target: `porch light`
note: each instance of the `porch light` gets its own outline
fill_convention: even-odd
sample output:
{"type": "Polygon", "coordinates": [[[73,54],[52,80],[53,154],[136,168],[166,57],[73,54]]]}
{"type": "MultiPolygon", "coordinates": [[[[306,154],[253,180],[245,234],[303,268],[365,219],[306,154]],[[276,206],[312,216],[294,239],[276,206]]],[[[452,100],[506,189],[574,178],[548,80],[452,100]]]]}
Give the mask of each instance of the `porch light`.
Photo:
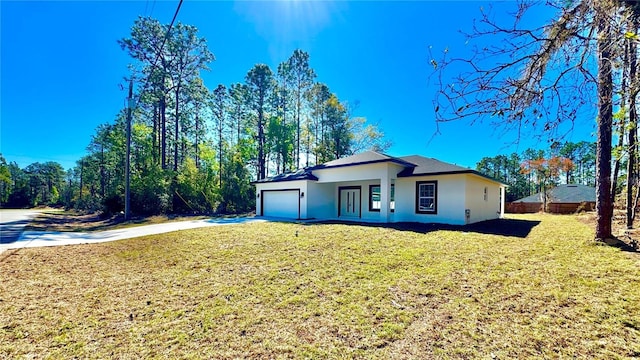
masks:
{"type": "Polygon", "coordinates": [[[257,198],[260,198],[260,193],[257,193],[257,198]]]}
{"type": "Polygon", "coordinates": [[[300,194],[300,198],[304,198],[304,192],[301,192],[300,194]]]}

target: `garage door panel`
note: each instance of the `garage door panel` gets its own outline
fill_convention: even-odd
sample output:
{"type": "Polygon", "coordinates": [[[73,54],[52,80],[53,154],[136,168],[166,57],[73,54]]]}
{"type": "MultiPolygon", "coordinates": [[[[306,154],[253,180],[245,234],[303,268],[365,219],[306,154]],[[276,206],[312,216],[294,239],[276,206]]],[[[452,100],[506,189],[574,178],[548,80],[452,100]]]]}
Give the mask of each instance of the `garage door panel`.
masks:
{"type": "Polygon", "coordinates": [[[262,210],[263,216],[295,219],[299,218],[299,190],[295,189],[296,190],[271,191],[263,190],[262,197],[262,210]]]}

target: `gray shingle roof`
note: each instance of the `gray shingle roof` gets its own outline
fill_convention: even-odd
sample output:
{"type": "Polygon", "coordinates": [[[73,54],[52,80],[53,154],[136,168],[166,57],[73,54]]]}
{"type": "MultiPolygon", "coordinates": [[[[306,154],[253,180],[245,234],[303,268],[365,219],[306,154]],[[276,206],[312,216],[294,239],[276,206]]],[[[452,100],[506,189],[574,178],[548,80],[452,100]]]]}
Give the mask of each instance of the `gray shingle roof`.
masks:
{"type": "Polygon", "coordinates": [[[281,174],[256,181],[254,183],[280,182],[284,181],[303,180],[318,180],[318,178],[311,173],[315,170],[377,163],[388,162],[392,162],[405,167],[405,169],[398,173],[398,177],[403,177],[446,174],[465,173],[474,174],[498,182],[500,182],[474,170],[445,162],[432,158],[427,158],[422,156],[416,155],[401,157],[394,157],[373,151],[368,151],[322,164],[292,172],[281,174]]]}
{"type": "Polygon", "coordinates": [[[310,168],[304,168],[293,172],[289,172],[280,174],[255,181],[254,183],[282,182],[286,181],[305,180],[312,180],[316,181],[319,179],[311,173],[310,168]]]}
{"type": "Polygon", "coordinates": [[[323,164],[318,165],[311,168],[312,170],[319,169],[359,165],[391,161],[389,162],[394,162],[404,166],[414,166],[412,164],[395,157],[373,151],[367,151],[365,152],[327,162],[323,164]]]}
{"type": "Polygon", "coordinates": [[[400,159],[416,165],[415,167],[405,169],[397,175],[400,177],[422,175],[445,173],[470,172],[474,170],[437,160],[433,158],[428,158],[417,155],[409,156],[401,157],[400,159]]]}
{"type": "MultiPolygon", "coordinates": [[[[564,203],[596,202],[596,192],[594,187],[578,184],[562,184],[552,189],[548,190],[548,202],[564,203]]],[[[515,201],[513,202],[534,203],[539,203],[543,202],[542,193],[538,193],[515,201]]]]}
{"type": "Polygon", "coordinates": [[[448,163],[432,158],[428,158],[418,155],[401,157],[402,160],[415,164],[415,167],[407,168],[398,173],[398,177],[406,177],[428,175],[457,174],[463,173],[472,174],[503,184],[501,181],[492,178],[475,170],[448,163]]]}

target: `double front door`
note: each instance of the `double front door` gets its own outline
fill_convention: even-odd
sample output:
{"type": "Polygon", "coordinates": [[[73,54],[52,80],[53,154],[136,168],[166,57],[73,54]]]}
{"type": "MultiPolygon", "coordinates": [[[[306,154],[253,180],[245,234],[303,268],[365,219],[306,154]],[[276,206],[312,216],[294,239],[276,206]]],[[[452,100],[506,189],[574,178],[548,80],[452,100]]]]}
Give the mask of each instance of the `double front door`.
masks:
{"type": "Polygon", "coordinates": [[[340,188],[340,194],[339,217],[360,217],[361,209],[361,189],[358,187],[348,187],[346,188],[340,188]]]}

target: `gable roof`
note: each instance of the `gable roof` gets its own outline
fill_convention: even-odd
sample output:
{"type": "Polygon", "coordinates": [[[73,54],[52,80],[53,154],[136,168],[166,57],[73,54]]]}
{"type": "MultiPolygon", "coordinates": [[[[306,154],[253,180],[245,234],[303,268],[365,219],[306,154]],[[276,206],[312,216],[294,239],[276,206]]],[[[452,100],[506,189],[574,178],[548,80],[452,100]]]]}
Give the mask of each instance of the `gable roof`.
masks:
{"type": "Polygon", "coordinates": [[[409,162],[415,165],[415,167],[407,168],[398,174],[399,177],[436,174],[449,173],[456,173],[472,171],[473,170],[456,165],[440,161],[433,158],[428,158],[417,155],[412,155],[410,156],[401,157],[402,160],[409,162]]]}
{"type": "Polygon", "coordinates": [[[306,180],[312,180],[316,181],[319,179],[311,173],[310,168],[304,168],[296,171],[284,173],[262,179],[252,182],[253,183],[283,182],[285,181],[306,180]]]}
{"type": "MultiPolygon", "coordinates": [[[[580,184],[562,184],[552,189],[548,190],[548,202],[565,203],[596,202],[596,194],[595,187],[592,187],[580,184]]],[[[542,192],[538,193],[515,201],[513,202],[534,203],[539,203],[543,202],[542,196],[542,192]]]]}
{"type": "Polygon", "coordinates": [[[398,177],[408,177],[415,176],[434,175],[457,174],[465,173],[473,174],[487,179],[496,182],[506,185],[502,182],[486,175],[475,170],[444,162],[441,161],[434,158],[428,158],[418,155],[412,155],[399,158],[405,161],[415,164],[415,166],[411,168],[407,168],[398,173],[398,177]]]}
{"type": "Polygon", "coordinates": [[[485,175],[475,170],[448,163],[432,158],[427,158],[419,155],[415,155],[402,157],[395,157],[374,151],[368,151],[354,155],[330,161],[326,163],[307,168],[281,174],[259,180],[251,183],[259,183],[278,182],[300,180],[312,180],[317,181],[318,179],[313,173],[314,170],[319,170],[335,168],[389,162],[397,164],[405,168],[397,174],[398,177],[404,177],[434,175],[457,174],[473,174],[501,184],[506,185],[502,182],[485,175]]]}
{"type": "Polygon", "coordinates": [[[349,166],[361,165],[385,162],[393,162],[403,166],[407,166],[411,167],[415,165],[398,158],[374,151],[367,151],[365,152],[334,160],[312,167],[311,170],[349,166]]]}

